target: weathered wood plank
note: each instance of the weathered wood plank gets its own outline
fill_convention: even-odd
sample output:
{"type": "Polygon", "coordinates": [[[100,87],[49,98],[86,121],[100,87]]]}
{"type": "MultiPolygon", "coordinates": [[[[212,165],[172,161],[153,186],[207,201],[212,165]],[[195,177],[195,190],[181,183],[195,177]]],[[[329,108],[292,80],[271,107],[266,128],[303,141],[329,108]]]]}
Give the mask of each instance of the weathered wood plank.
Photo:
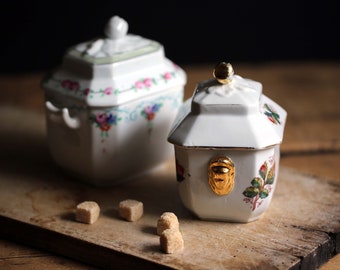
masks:
{"type": "Polygon", "coordinates": [[[61,256],[51,255],[50,253],[30,247],[26,247],[6,240],[0,239],[0,269],[9,270],[26,270],[47,269],[51,269],[51,265],[54,270],[93,270],[97,269],[97,268],[74,261],[61,256]]]}
{"type": "Polygon", "coordinates": [[[334,257],[326,264],[321,267],[320,270],[338,270],[340,267],[340,254],[339,254],[334,257]]]}
{"type": "Polygon", "coordinates": [[[340,152],[325,152],[323,153],[316,153],[296,155],[292,155],[284,154],[281,158],[281,165],[292,168],[294,168],[300,172],[315,176],[319,176],[326,181],[326,180],[335,184],[340,184],[340,152]]]}
{"type": "Polygon", "coordinates": [[[1,173],[0,193],[1,232],[48,250],[103,267],[115,262],[118,256],[131,256],[132,260],[156,263],[167,267],[193,269],[219,269],[227,266],[236,269],[246,269],[266,266],[279,269],[314,269],[330,258],[335,251],[335,236],[339,232],[340,200],[339,186],[329,184],[319,179],[299,174],[286,168],[282,168],[277,190],[270,208],[260,220],[246,224],[199,221],[183,208],[177,196],[176,183],[173,172],[172,161],[167,168],[144,177],[138,181],[128,183],[119,187],[107,189],[99,189],[67,180],[63,176],[56,174],[51,175],[49,171],[41,171],[39,177],[32,175],[28,176],[13,172],[1,173]],[[156,233],[156,222],[162,211],[173,211],[178,215],[185,243],[185,251],[171,255],[164,255],[159,248],[159,239],[156,233]],[[103,210],[100,218],[93,226],[74,222],[74,206],[82,200],[96,200],[103,210]],[[133,198],[143,201],[145,205],[145,214],[142,219],[134,223],[129,223],[118,218],[117,211],[118,202],[126,198],[133,198]],[[100,250],[103,257],[92,256],[95,249],[100,250]]]}

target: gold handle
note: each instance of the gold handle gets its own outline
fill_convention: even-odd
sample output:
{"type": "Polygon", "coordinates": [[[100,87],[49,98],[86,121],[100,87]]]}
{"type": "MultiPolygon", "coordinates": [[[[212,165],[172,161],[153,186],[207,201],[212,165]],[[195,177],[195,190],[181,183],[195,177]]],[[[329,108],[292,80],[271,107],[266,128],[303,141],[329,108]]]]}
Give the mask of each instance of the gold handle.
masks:
{"type": "Polygon", "coordinates": [[[211,159],[209,164],[208,173],[209,184],[214,193],[218,195],[226,195],[230,193],[233,189],[234,185],[235,173],[235,167],[233,161],[229,157],[225,156],[218,156],[211,159]]]}

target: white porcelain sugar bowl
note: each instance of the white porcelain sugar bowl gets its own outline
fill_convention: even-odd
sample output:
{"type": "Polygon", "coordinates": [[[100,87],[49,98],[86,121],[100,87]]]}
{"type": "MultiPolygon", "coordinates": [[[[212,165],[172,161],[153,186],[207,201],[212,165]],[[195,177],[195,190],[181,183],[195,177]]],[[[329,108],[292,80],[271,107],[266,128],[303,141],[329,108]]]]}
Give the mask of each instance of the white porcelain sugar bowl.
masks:
{"type": "Polygon", "coordinates": [[[282,141],[287,112],[263,94],[261,83],[235,75],[231,65],[223,62],[216,66],[214,70],[214,79],[203,81],[197,85],[192,98],[186,101],[182,106],[167,140],[174,144],[179,195],[184,205],[201,219],[237,222],[248,222],[258,219],[268,207],[272,198],[276,186],[279,169],[280,145],[282,141]]]}
{"type": "Polygon", "coordinates": [[[95,185],[114,185],[140,174],[159,165],[173,155],[173,148],[166,140],[172,123],[183,100],[184,86],[186,82],[186,75],[184,71],[165,57],[163,46],[157,42],[137,35],[128,34],[128,22],[117,16],[113,16],[108,22],[105,29],[105,37],[76,45],[69,49],[65,54],[62,65],[42,81],[42,86],[45,91],[48,145],[53,158],[62,168],[95,185]]]}

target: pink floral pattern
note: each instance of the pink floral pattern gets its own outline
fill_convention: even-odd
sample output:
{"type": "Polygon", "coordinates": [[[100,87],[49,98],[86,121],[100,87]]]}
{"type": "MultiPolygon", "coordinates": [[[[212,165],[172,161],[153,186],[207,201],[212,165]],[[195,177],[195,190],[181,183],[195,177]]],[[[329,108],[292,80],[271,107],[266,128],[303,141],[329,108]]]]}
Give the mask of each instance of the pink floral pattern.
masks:
{"type": "Polygon", "coordinates": [[[114,92],[113,91],[112,87],[108,87],[103,90],[103,91],[105,95],[110,95],[114,92]]]}
{"type": "Polygon", "coordinates": [[[134,87],[136,91],[137,90],[148,89],[152,87],[152,86],[157,84],[157,80],[152,78],[146,77],[148,78],[144,78],[139,80],[134,83],[134,87]]]}
{"type": "Polygon", "coordinates": [[[81,89],[80,83],[78,81],[74,81],[67,79],[60,81],[60,85],[62,89],[71,93],[76,93],[80,95],[85,96],[93,99],[95,95],[102,97],[113,95],[117,95],[123,92],[127,91],[132,90],[136,92],[143,90],[149,90],[157,85],[161,81],[166,83],[176,77],[177,69],[175,65],[175,70],[171,71],[167,71],[159,75],[159,77],[148,77],[142,78],[136,81],[132,84],[130,88],[124,89],[120,89],[109,86],[102,88],[98,90],[87,88],[81,89]]]}
{"type": "Polygon", "coordinates": [[[163,75],[164,80],[167,81],[171,79],[172,78],[172,74],[169,72],[165,72],[163,75]]]}
{"type": "Polygon", "coordinates": [[[75,91],[79,89],[79,83],[77,81],[73,81],[66,79],[67,80],[62,80],[61,83],[62,88],[67,89],[73,91],[75,91]]]}

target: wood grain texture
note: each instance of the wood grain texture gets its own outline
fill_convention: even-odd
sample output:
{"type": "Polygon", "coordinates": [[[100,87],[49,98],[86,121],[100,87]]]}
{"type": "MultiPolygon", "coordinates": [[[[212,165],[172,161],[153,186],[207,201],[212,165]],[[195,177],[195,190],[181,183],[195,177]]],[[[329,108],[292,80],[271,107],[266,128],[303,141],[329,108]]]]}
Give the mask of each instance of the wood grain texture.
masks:
{"type": "Polygon", "coordinates": [[[326,264],[320,267],[320,270],[338,270],[340,267],[340,254],[338,254],[333,258],[326,264]]]}
{"type": "Polygon", "coordinates": [[[281,168],[277,189],[270,208],[260,220],[245,224],[201,221],[190,214],[180,203],[177,194],[173,164],[171,160],[165,168],[149,174],[136,181],[125,184],[119,187],[102,189],[71,181],[64,176],[46,171],[41,171],[39,176],[33,175],[28,176],[15,172],[1,173],[0,192],[0,230],[2,235],[100,267],[108,268],[118,261],[129,267],[140,265],[193,269],[218,269],[232,266],[236,269],[246,269],[266,266],[279,269],[314,269],[329,259],[335,252],[339,228],[340,204],[340,186],[332,185],[319,179],[300,174],[287,168],[281,168]],[[183,252],[170,255],[163,254],[159,248],[159,238],[156,233],[157,220],[163,211],[173,211],[178,217],[185,244],[183,252]],[[75,222],[74,211],[76,204],[85,200],[94,200],[100,205],[102,213],[99,220],[93,226],[75,222]],[[133,198],[144,202],[145,212],[143,218],[136,222],[128,222],[119,218],[117,211],[119,201],[127,198],[133,198]]]}
{"type": "Polygon", "coordinates": [[[0,239],[0,269],[7,270],[30,270],[45,269],[66,270],[94,270],[98,268],[89,266],[61,256],[53,255],[46,251],[44,251],[31,247],[24,246],[13,242],[13,238],[10,242],[3,239],[0,239]]]}

